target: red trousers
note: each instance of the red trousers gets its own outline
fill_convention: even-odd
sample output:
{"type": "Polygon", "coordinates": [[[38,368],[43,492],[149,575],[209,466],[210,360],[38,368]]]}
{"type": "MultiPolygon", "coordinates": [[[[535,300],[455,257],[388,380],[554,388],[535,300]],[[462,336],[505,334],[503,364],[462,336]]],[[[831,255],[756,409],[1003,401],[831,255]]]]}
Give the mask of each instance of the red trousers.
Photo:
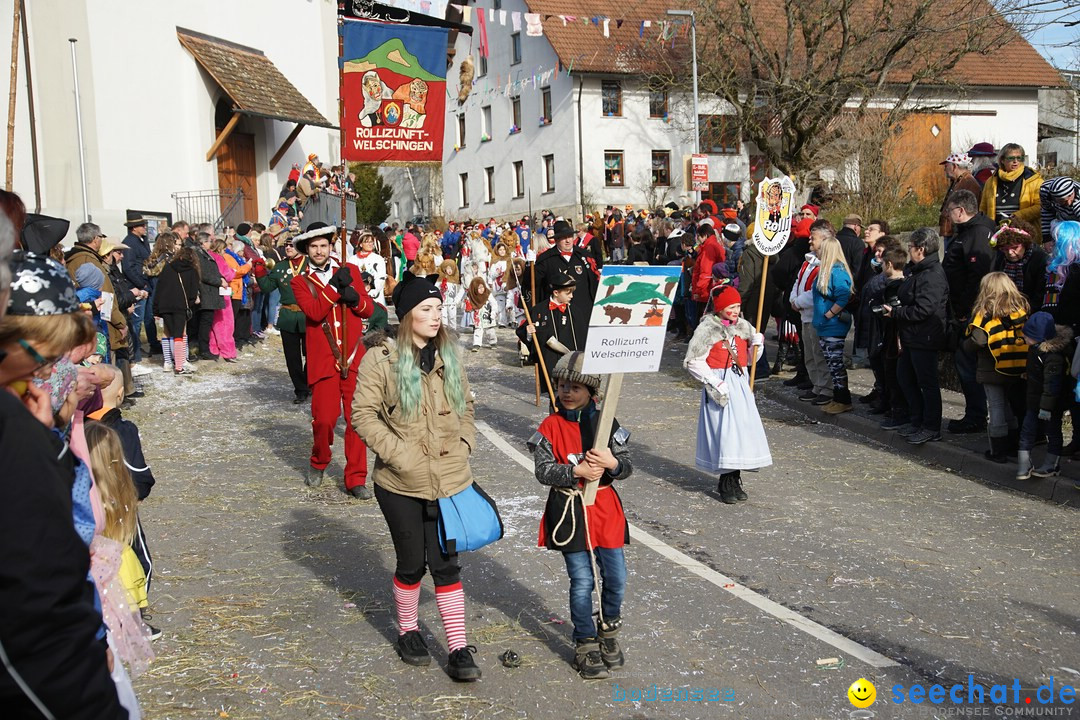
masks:
{"type": "Polygon", "coordinates": [[[351,420],[351,403],[357,380],[357,371],[351,371],[346,379],[336,375],[316,382],[311,388],[311,399],[313,442],[310,464],[315,469],[325,469],[331,460],[335,429],[343,407],[346,421],[345,440],[346,464],[344,478],[346,490],[366,484],[367,474],[367,461],[366,446],[354,429],[351,420]]]}

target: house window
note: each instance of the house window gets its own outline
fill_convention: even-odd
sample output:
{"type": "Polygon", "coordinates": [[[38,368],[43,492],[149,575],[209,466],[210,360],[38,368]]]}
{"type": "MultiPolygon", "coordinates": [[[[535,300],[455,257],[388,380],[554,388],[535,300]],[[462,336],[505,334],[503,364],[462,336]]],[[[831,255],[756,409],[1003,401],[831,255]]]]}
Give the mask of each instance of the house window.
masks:
{"type": "Polygon", "coordinates": [[[622,97],[621,84],[617,81],[602,81],[602,112],[605,117],[617,117],[622,115],[622,97]]]}
{"type": "Polygon", "coordinates": [[[485,173],[485,203],[492,203],[495,201],[494,188],[495,179],[494,174],[495,170],[493,166],[491,167],[486,167],[484,171],[485,173]]]}
{"type": "Polygon", "coordinates": [[[456,143],[459,149],[466,147],[466,131],[465,114],[463,113],[457,116],[457,141],[456,143]]]}
{"type": "Polygon", "coordinates": [[[481,136],[481,142],[488,142],[491,138],[492,118],[491,107],[489,106],[482,107],[481,136]]]}
{"type": "Polygon", "coordinates": [[[515,97],[511,99],[512,122],[511,135],[521,131],[521,102],[520,97],[515,97]]]}
{"type": "Polygon", "coordinates": [[[512,65],[521,63],[522,59],[521,42],[521,37],[520,32],[511,34],[511,50],[512,58],[511,63],[512,65]]]}
{"type": "Polygon", "coordinates": [[[670,186],[670,151],[662,151],[652,150],[651,173],[651,178],[652,186],[670,186]]]}
{"type": "Polygon", "coordinates": [[[666,90],[650,90],[649,108],[650,112],[650,117],[655,118],[663,118],[667,116],[668,112],[668,94],[666,90]]]}
{"type": "Polygon", "coordinates": [[[701,134],[700,145],[703,153],[712,154],[739,154],[739,139],[736,125],[732,116],[717,115],[699,116],[699,125],[701,134]]]}
{"type": "Polygon", "coordinates": [[[478,72],[477,77],[485,77],[488,73],[488,60],[486,56],[480,55],[479,60],[477,64],[478,72]]]}
{"type": "Polygon", "coordinates": [[[741,197],[739,183],[710,183],[709,191],[702,193],[702,199],[710,199],[714,201],[718,207],[723,207],[725,203],[729,203],[733,206],[741,197]]]}
{"type": "Polygon", "coordinates": [[[550,124],[552,120],[552,109],[551,92],[550,88],[544,88],[542,91],[542,117],[541,117],[543,124],[550,124]]]}
{"type": "Polygon", "coordinates": [[[555,163],[553,154],[543,156],[544,180],[544,193],[554,192],[555,188],[555,163]]]}
{"type": "Polygon", "coordinates": [[[514,198],[522,198],[525,194],[525,187],[523,161],[516,161],[513,163],[514,179],[514,198]]]}
{"type": "Polygon", "coordinates": [[[624,186],[623,151],[605,151],[604,157],[605,186],[624,186]]]}
{"type": "Polygon", "coordinates": [[[460,207],[465,208],[469,206],[468,187],[468,173],[461,173],[459,176],[459,187],[460,207]]]}

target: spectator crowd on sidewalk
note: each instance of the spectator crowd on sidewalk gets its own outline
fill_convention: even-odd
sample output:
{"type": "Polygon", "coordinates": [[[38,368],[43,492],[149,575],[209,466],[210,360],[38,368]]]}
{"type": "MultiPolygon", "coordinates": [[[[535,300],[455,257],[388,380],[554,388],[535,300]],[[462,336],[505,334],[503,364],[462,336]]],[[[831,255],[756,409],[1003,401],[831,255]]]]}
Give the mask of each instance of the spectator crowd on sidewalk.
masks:
{"type": "MultiPolygon", "coordinates": [[[[720,475],[717,491],[725,504],[747,500],[741,473],[773,462],[748,377],[765,380],[790,368],[797,398],[836,416],[854,409],[848,369],[870,367],[874,389],[857,399],[912,446],[939,441],[943,433],[987,433],[986,457],[1003,464],[1016,457],[1018,479],[1057,475],[1063,459],[1080,449],[1076,428],[1080,286],[1080,183],[1068,177],[1042,178],[1017,144],[979,144],[941,162],[948,182],[936,227],[920,227],[901,239],[884,219],[847,214],[834,226],[816,195],[794,214],[787,244],[769,260],[752,241],[755,217],[741,201],[643,209],[629,205],[570,219],[544,210],[539,219],[450,221],[444,229],[413,223],[351,227],[338,245],[339,228],[305,215],[322,192],[355,197],[354,178],[341,167],[325,168],[314,155],[292,173],[266,217],[224,228],[178,220],[166,226],[132,214],[117,239],[90,221],[77,226],[66,250],[67,221],[27,213],[18,195],[0,191],[0,387],[0,459],[8,478],[39,477],[10,496],[0,522],[9,561],[0,575],[0,633],[6,658],[26,676],[0,675],[0,705],[27,715],[47,693],[53,712],[65,717],[120,718],[138,712],[129,677],[145,669],[160,631],[149,624],[153,528],[145,533],[136,508],[155,484],[136,426],[122,414],[153,388],[152,376],[186,378],[213,363],[243,363],[246,351],[279,336],[295,404],[311,403],[313,442],[307,485],[321,484],[340,416],[347,422],[345,490],[361,500],[379,497],[392,531],[413,523],[414,504],[368,487],[365,435],[375,437],[383,416],[372,400],[354,424],[353,398],[372,390],[358,381],[391,354],[395,365],[377,368],[390,395],[433,371],[451,378],[437,388],[424,379],[424,407],[444,404],[472,422],[472,398],[450,332],[470,334],[474,353],[497,345],[500,327],[514,330],[521,364],[535,364],[553,412],[551,426],[592,417],[599,381],[578,368],[604,264],[668,265],[675,294],[668,329],[671,343],[687,342],[686,370],[702,384],[696,465],[720,475]],[[398,352],[386,339],[390,303],[405,326],[411,353],[398,352]],[[963,417],[943,421],[942,388],[956,388],[964,398],[963,417]],[[762,333],[774,325],[777,353],[769,362],[762,333]],[[1065,443],[1064,416],[1070,416],[1074,435],[1065,443]]],[[[582,620],[585,567],[579,558],[567,561],[576,597],[575,639],[585,644],[574,665],[585,677],[599,677],[622,664],[616,602],[598,627],[582,620]]],[[[630,470],[624,435],[614,434],[611,449],[578,464],[537,457],[540,482],[573,488],[580,478],[622,479],[630,470]]],[[[448,567],[440,611],[462,625],[450,643],[458,680],[480,677],[464,638],[464,601],[454,568],[448,567]]],[[[395,578],[395,597],[409,607],[402,632],[413,633],[422,561],[405,576],[395,578]]],[[[428,653],[411,634],[402,659],[420,665],[428,653]]],[[[622,524],[614,523],[611,549],[621,549],[622,524]]],[[[397,548],[415,561],[415,546],[397,548]]]]}

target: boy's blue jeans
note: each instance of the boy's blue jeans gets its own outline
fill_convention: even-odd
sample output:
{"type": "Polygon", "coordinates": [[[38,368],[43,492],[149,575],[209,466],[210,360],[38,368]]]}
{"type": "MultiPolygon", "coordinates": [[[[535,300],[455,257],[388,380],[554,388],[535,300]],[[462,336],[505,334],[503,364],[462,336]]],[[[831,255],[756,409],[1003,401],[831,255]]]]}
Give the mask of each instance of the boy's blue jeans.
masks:
{"type": "Polygon", "coordinates": [[[1047,450],[1048,454],[1060,455],[1063,447],[1063,438],[1062,425],[1063,411],[1053,410],[1049,421],[1038,420],[1038,408],[1028,408],[1024,419],[1020,434],[1019,450],[1030,451],[1034,446],[1040,431],[1045,430],[1048,443],[1047,450]]]}
{"type": "MultiPolygon", "coordinates": [[[[592,612],[592,592],[595,584],[592,568],[587,551],[563,553],[570,581],[569,595],[571,618],[574,626],[573,637],[575,641],[598,636],[592,612]]],[[[621,617],[621,607],[625,592],[626,580],[626,566],[623,548],[595,548],[594,552],[601,575],[601,605],[604,617],[610,620],[621,617]]]]}

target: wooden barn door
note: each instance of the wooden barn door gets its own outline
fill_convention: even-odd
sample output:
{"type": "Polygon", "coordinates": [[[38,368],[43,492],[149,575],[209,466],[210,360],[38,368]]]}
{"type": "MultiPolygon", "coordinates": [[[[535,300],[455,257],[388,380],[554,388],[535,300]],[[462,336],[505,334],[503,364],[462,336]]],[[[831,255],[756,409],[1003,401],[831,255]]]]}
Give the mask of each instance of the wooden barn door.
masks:
{"type": "Polygon", "coordinates": [[[895,167],[906,170],[901,175],[903,187],[912,189],[922,203],[939,202],[948,187],[940,162],[951,153],[951,116],[944,113],[917,113],[906,118],[902,124],[900,133],[890,144],[889,156],[886,161],[893,163],[895,167]]]}

